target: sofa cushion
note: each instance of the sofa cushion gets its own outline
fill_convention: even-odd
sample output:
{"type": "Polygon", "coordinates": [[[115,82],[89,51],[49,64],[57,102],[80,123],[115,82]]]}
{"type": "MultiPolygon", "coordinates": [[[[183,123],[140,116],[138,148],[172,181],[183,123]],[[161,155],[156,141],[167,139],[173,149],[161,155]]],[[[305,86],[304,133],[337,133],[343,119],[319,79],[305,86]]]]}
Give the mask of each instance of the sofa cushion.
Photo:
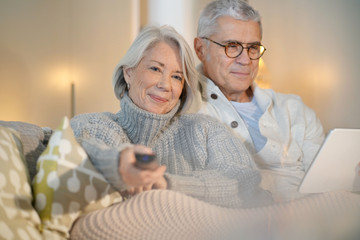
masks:
{"type": "Polygon", "coordinates": [[[45,150],[38,159],[37,166],[37,173],[34,179],[33,184],[35,203],[35,207],[38,211],[41,219],[43,228],[52,231],[56,231],[66,238],[70,237],[68,233],[73,223],[79,215],[103,208],[122,200],[120,194],[113,189],[104,178],[93,166],[82,147],[76,141],[68,119],[65,117],[58,130],[54,131],[45,150]]]}
{"type": "Polygon", "coordinates": [[[32,194],[26,165],[23,154],[22,146],[19,133],[12,129],[0,126],[0,239],[41,239],[41,235],[37,228],[40,226],[40,219],[36,211],[32,206],[32,194]]]}
{"type": "Polygon", "coordinates": [[[41,153],[45,150],[48,141],[51,135],[52,131],[50,128],[42,128],[36,125],[29,123],[17,121],[0,121],[0,126],[4,126],[16,130],[20,135],[21,140],[23,148],[23,151],[28,168],[30,180],[32,180],[36,173],[36,162],[41,153]]]}

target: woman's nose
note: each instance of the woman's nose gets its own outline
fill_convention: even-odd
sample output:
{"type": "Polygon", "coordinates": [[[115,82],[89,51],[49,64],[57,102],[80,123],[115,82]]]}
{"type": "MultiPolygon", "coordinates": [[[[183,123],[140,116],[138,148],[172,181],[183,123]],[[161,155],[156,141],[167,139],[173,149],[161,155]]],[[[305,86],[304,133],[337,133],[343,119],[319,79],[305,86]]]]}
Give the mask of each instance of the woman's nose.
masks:
{"type": "Polygon", "coordinates": [[[158,80],[157,86],[158,88],[168,91],[171,89],[171,77],[169,76],[163,75],[159,81],[158,80]]]}

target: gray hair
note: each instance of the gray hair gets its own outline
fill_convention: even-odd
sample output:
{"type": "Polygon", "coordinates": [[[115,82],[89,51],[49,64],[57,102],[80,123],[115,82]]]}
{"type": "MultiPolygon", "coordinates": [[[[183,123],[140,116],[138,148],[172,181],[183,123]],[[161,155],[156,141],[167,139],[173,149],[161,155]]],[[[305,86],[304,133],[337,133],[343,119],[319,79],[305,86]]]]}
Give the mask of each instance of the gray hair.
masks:
{"type": "Polygon", "coordinates": [[[224,16],[229,16],[235,19],[243,21],[254,21],[259,23],[261,34],[262,37],[262,27],[260,14],[246,2],[239,0],[217,0],[208,4],[202,11],[199,19],[198,24],[197,37],[209,37],[217,31],[217,18],[224,16]]]}
{"type": "Polygon", "coordinates": [[[159,27],[153,26],[147,26],[141,31],[132,44],[125,55],[117,65],[114,72],[112,81],[115,95],[120,101],[125,92],[128,91],[124,77],[123,69],[124,67],[131,68],[136,67],[145,55],[147,50],[153,47],[158,43],[167,41],[173,43],[178,46],[185,80],[184,88],[180,97],[181,104],[180,111],[187,111],[198,94],[197,88],[198,84],[198,74],[195,67],[191,49],[184,38],[172,27],[167,25],[159,27]]]}

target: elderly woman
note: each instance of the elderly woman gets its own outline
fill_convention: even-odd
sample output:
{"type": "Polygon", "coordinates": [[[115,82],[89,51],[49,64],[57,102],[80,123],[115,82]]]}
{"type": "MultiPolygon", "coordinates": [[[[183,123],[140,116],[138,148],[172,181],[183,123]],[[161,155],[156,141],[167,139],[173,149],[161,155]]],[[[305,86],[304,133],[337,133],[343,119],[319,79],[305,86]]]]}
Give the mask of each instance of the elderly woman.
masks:
{"type": "Polygon", "coordinates": [[[71,120],[71,125],[78,140],[85,149],[94,165],[105,177],[112,186],[123,194],[133,194],[152,189],[171,189],[213,204],[229,207],[248,207],[268,202],[270,198],[268,193],[259,188],[260,175],[252,159],[240,140],[232,136],[228,130],[215,120],[196,114],[181,114],[189,105],[196,95],[197,77],[190,49],[183,37],[172,28],[168,26],[158,27],[147,27],[138,36],[116,68],[113,80],[114,91],[121,104],[121,109],[117,114],[107,113],[95,113],[79,115],[71,120]],[[154,170],[144,170],[136,167],[135,153],[155,154],[160,166],[154,170]]]}

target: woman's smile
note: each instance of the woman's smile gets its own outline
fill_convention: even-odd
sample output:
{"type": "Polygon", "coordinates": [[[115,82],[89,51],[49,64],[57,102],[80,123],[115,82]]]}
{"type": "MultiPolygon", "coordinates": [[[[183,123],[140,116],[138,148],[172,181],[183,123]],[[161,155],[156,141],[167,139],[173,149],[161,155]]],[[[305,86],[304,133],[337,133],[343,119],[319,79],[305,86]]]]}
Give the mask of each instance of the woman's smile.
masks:
{"type": "Polygon", "coordinates": [[[149,97],[156,102],[163,103],[167,102],[168,101],[167,99],[153,94],[149,94],[149,97]]]}

